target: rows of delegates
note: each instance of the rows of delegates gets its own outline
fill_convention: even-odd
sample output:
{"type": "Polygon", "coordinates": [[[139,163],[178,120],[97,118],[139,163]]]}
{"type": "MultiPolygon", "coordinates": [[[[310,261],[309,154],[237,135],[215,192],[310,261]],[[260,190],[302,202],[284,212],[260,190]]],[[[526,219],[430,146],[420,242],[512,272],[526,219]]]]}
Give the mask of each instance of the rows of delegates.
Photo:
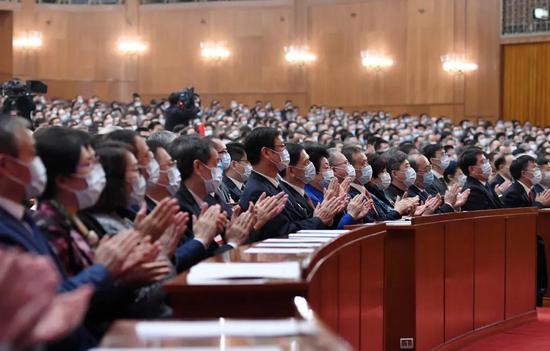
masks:
{"type": "MultiPolygon", "coordinates": [[[[238,246],[307,229],[339,229],[347,225],[443,213],[513,207],[550,207],[550,129],[512,121],[451,123],[449,119],[406,115],[393,118],[388,113],[348,112],[315,105],[303,114],[288,100],[281,109],[259,102],[250,107],[234,102],[226,109],[217,101],[190,117],[181,111],[177,97],[145,106],[136,94],[131,104],[103,103],[96,98],[50,101],[36,97],[37,108],[31,121],[19,117],[3,116],[0,121],[0,286],[7,295],[1,302],[0,342],[16,350],[41,343],[54,350],[84,350],[97,344],[113,320],[126,318],[149,319],[170,317],[171,313],[162,289],[162,283],[206,258],[232,250],[238,246]]],[[[545,290],[544,278],[538,280],[539,297],[545,290]]]]}

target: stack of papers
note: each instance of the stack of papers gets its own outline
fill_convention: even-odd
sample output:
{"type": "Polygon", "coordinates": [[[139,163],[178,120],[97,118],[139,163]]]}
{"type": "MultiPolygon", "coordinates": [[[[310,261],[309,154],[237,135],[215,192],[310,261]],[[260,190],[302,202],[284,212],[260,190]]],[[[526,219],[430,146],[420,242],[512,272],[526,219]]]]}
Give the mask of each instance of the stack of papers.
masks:
{"type": "Polygon", "coordinates": [[[284,247],[279,247],[275,248],[271,247],[253,247],[244,251],[245,253],[250,254],[308,254],[313,252],[316,250],[313,248],[306,248],[284,247]]]}
{"type": "Polygon", "coordinates": [[[90,351],[146,351],[157,350],[161,349],[165,351],[221,351],[219,350],[228,351],[284,351],[281,347],[277,346],[265,345],[238,346],[237,346],[227,345],[223,349],[219,346],[215,347],[205,346],[171,347],[153,348],[96,348],[88,350],[90,351]]]}
{"type": "Polygon", "coordinates": [[[138,337],[143,340],[149,340],[179,338],[199,338],[218,337],[222,335],[233,337],[274,337],[304,335],[312,335],[316,334],[318,330],[315,324],[310,321],[292,319],[274,320],[226,320],[220,317],[220,320],[214,321],[180,322],[176,321],[142,322],[136,324],[135,330],[138,337]]]}
{"type": "Polygon", "coordinates": [[[295,240],[286,240],[286,242],[272,243],[274,242],[262,242],[255,245],[253,246],[256,247],[285,247],[290,248],[288,247],[295,248],[314,248],[322,245],[324,243],[316,242],[302,242],[295,240]]]}
{"type": "Polygon", "coordinates": [[[385,221],[383,222],[387,225],[400,226],[409,226],[411,225],[411,221],[397,220],[393,221],[385,221]]]}
{"type": "Polygon", "coordinates": [[[301,230],[297,232],[300,234],[332,234],[339,235],[346,234],[350,232],[349,230],[301,230]]]}
{"type": "Polygon", "coordinates": [[[290,242],[295,243],[321,243],[321,244],[331,240],[331,238],[320,238],[312,237],[314,238],[304,237],[295,237],[297,238],[279,239],[275,238],[267,239],[261,242],[262,243],[286,243],[290,242]]]}
{"type": "Polygon", "coordinates": [[[187,277],[188,284],[207,284],[222,280],[251,279],[300,279],[301,275],[300,262],[252,263],[228,263],[204,262],[192,267],[187,277]]]}

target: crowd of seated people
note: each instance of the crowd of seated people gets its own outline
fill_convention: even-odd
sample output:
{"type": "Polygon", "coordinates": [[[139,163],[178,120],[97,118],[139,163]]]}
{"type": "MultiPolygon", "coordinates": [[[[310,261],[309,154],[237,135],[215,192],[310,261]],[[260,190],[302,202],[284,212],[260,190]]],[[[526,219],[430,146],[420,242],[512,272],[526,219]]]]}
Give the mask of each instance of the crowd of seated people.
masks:
{"type": "MultiPolygon", "coordinates": [[[[8,115],[0,118],[0,261],[20,272],[36,266],[45,274],[29,283],[46,292],[41,296],[14,294],[13,273],[0,270],[0,285],[8,294],[1,307],[15,319],[24,306],[36,305],[34,318],[14,323],[0,334],[0,342],[15,348],[44,343],[51,350],[83,350],[97,344],[113,320],[126,318],[149,319],[170,317],[171,311],[163,292],[162,283],[208,257],[223,254],[239,246],[273,237],[282,237],[302,229],[340,229],[349,224],[368,223],[434,214],[513,207],[550,207],[550,129],[510,121],[453,123],[445,118],[404,115],[393,118],[387,113],[352,112],[315,105],[303,113],[288,100],[281,109],[259,102],[251,108],[234,102],[226,109],[218,101],[201,110],[194,119],[164,130],[171,101],[161,101],[145,106],[136,94],[131,104],[101,102],[97,98],[49,101],[38,96],[32,122],[8,115]],[[64,304],[74,311],[70,318],[51,326],[51,308],[68,313],[64,304]]],[[[27,280],[24,273],[17,280],[27,280]]]]}

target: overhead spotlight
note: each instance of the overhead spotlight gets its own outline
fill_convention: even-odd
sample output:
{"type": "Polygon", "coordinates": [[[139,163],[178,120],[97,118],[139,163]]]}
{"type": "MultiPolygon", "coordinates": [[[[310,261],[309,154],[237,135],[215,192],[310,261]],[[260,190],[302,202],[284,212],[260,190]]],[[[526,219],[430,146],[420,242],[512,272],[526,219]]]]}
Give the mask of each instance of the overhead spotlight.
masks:
{"type": "Polygon", "coordinates": [[[450,54],[452,55],[445,55],[441,57],[442,65],[444,71],[455,74],[463,74],[468,73],[474,71],[478,69],[478,65],[475,63],[466,61],[463,57],[456,55],[450,54]]]}
{"type": "Polygon", "coordinates": [[[40,48],[43,44],[42,37],[42,33],[37,31],[31,31],[19,37],[14,39],[13,44],[14,48],[26,50],[32,50],[40,48]]]}
{"type": "Polygon", "coordinates": [[[230,57],[231,53],[227,46],[225,42],[201,42],[200,45],[201,51],[201,55],[205,60],[219,62],[227,59],[230,57]]]}
{"type": "Polygon", "coordinates": [[[143,42],[138,39],[119,39],[117,47],[119,53],[126,55],[137,55],[142,54],[147,51],[147,45],[143,42]]]}
{"type": "Polygon", "coordinates": [[[305,46],[289,46],[284,48],[285,54],[285,60],[291,64],[302,66],[316,61],[317,57],[308,47],[304,45],[305,46]]]}
{"type": "Polygon", "coordinates": [[[379,53],[372,52],[366,51],[361,51],[362,64],[365,68],[374,70],[378,72],[390,67],[394,64],[393,60],[379,53]]]}

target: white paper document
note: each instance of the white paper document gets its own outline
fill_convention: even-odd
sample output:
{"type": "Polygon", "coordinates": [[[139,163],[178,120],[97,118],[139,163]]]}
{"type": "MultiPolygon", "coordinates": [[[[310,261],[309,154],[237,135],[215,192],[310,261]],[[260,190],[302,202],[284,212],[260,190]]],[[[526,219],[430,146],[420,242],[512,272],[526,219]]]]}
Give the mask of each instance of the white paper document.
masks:
{"type": "Polygon", "coordinates": [[[318,229],[320,230],[314,229],[316,230],[301,230],[296,233],[303,234],[309,234],[313,233],[318,234],[332,234],[339,235],[346,234],[350,232],[349,230],[324,230],[318,229]]]}
{"type": "Polygon", "coordinates": [[[322,245],[323,243],[316,242],[310,243],[305,243],[299,242],[292,240],[286,240],[286,242],[281,242],[277,243],[267,242],[268,243],[263,242],[255,245],[253,246],[257,248],[260,247],[280,247],[293,248],[291,247],[298,248],[315,248],[322,245]]]}
{"type": "Polygon", "coordinates": [[[143,340],[165,339],[172,338],[199,338],[224,336],[243,337],[274,337],[298,335],[314,335],[318,330],[313,322],[293,319],[273,320],[227,320],[221,319],[218,321],[205,321],[189,322],[185,321],[147,322],[141,322],[136,324],[135,330],[138,337],[143,340]]]}
{"type": "Polygon", "coordinates": [[[400,226],[409,226],[411,225],[411,221],[408,221],[396,220],[394,221],[385,221],[383,222],[387,225],[400,226]]]}
{"type": "Polygon", "coordinates": [[[275,238],[267,239],[261,242],[262,243],[285,243],[289,242],[296,243],[323,243],[332,240],[332,238],[316,238],[298,237],[296,238],[281,239],[275,238]]]}
{"type": "Polygon", "coordinates": [[[286,247],[282,248],[276,248],[258,247],[260,248],[253,247],[243,251],[248,254],[308,254],[313,252],[316,250],[313,248],[292,248],[286,247]]]}
{"type": "Polygon", "coordinates": [[[299,262],[285,262],[263,263],[228,263],[204,262],[192,267],[187,277],[187,283],[192,284],[211,283],[217,280],[238,279],[298,279],[302,276],[299,262]]]}
{"type": "Polygon", "coordinates": [[[289,239],[304,238],[325,238],[332,239],[336,238],[340,236],[340,234],[317,233],[316,233],[293,233],[289,234],[289,239]]]}
{"type": "Polygon", "coordinates": [[[202,347],[200,346],[178,347],[171,347],[151,348],[97,348],[91,349],[88,351],[150,351],[154,350],[173,351],[281,351],[283,350],[280,346],[262,345],[238,346],[230,346],[216,347],[206,346],[202,347]]]}

